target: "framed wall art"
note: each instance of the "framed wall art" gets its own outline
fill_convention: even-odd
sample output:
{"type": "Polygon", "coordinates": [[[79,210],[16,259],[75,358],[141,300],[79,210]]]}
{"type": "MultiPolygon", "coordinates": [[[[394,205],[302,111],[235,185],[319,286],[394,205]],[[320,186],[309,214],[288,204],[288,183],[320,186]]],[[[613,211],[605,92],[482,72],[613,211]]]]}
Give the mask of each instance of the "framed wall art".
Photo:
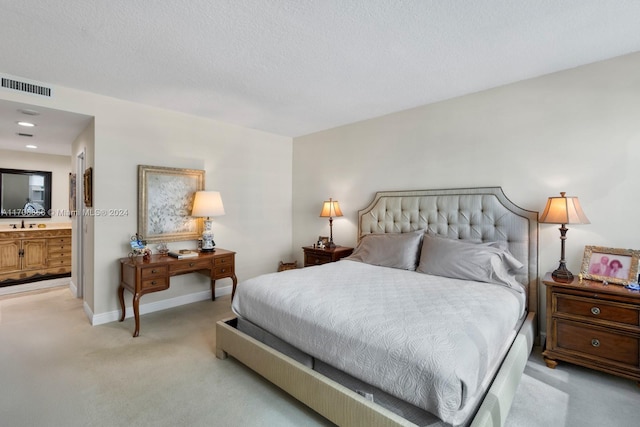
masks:
{"type": "Polygon", "coordinates": [[[635,282],[638,274],[638,264],[640,256],[640,251],[636,250],[611,248],[595,246],[585,246],[581,270],[581,274],[584,279],[594,280],[618,284],[626,284],[630,282],[635,282]]]}
{"type": "Polygon", "coordinates": [[[149,243],[193,240],[197,240],[202,233],[202,221],[197,218],[190,216],[196,191],[204,190],[204,170],[186,169],[139,165],[138,170],[138,233],[149,243]]]}
{"type": "Polygon", "coordinates": [[[84,205],[87,207],[92,207],[92,168],[90,167],[85,170],[84,175],[84,205]]]}
{"type": "Polygon", "coordinates": [[[76,208],[76,173],[69,173],[69,209],[68,216],[71,217],[76,213],[77,206],[76,208]]]}

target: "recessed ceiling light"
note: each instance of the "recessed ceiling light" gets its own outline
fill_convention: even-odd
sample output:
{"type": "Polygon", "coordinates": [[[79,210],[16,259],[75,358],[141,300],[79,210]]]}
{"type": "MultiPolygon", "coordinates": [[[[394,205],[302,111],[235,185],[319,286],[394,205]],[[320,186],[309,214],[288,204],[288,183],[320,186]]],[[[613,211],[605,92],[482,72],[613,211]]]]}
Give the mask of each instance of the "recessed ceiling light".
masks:
{"type": "Polygon", "coordinates": [[[24,147],[31,149],[36,149],[39,148],[35,145],[27,145],[24,147]]]}
{"type": "Polygon", "coordinates": [[[17,111],[22,113],[26,115],[35,116],[39,115],[40,114],[38,111],[27,109],[18,109],[17,111]]]}
{"type": "Polygon", "coordinates": [[[24,121],[18,121],[17,124],[24,127],[32,127],[37,126],[33,123],[24,121]]]}

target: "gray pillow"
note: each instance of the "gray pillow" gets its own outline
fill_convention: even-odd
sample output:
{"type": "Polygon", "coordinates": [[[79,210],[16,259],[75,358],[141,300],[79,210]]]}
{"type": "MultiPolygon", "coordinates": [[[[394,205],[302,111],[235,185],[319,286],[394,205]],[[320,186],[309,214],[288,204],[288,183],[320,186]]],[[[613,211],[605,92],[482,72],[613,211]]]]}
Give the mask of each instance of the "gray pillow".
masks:
{"type": "Polygon", "coordinates": [[[524,291],[523,286],[515,279],[515,273],[522,268],[523,264],[519,261],[507,250],[496,246],[495,242],[485,243],[474,243],[433,236],[425,234],[423,241],[419,264],[416,271],[423,273],[453,278],[498,284],[512,288],[520,292],[524,291]]]}
{"type": "Polygon", "coordinates": [[[421,230],[416,232],[402,233],[372,234],[365,235],[360,241],[358,245],[352,254],[344,259],[361,262],[374,265],[415,271],[416,268],[420,246],[424,232],[421,230]]]}

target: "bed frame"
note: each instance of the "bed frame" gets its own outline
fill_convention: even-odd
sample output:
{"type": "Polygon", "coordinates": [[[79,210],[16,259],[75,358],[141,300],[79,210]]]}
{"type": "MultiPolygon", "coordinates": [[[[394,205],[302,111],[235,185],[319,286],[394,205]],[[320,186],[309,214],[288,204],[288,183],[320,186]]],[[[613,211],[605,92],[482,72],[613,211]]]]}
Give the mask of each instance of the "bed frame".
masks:
{"type": "MultiPolygon", "coordinates": [[[[503,425],[508,413],[523,371],[538,334],[536,318],[538,296],[538,233],[537,212],[525,210],[512,203],[499,187],[460,189],[378,192],[371,203],[358,214],[359,238],[366,234],[409,232],[423,229],[452,238],[482,241],[506,241],[510,250],[527,268],[517,279],[528,288],[528,313],[470,425],[474,427],[503,425]]],[[[223,359],[230,355],[334,423],[341,426],[385,427],[390,426],[415,426],[415,424],[384,408],[367,400],[358,394],[234,328],[236,319],[226,319],[216,323],[216,357],[223,359]]]]}

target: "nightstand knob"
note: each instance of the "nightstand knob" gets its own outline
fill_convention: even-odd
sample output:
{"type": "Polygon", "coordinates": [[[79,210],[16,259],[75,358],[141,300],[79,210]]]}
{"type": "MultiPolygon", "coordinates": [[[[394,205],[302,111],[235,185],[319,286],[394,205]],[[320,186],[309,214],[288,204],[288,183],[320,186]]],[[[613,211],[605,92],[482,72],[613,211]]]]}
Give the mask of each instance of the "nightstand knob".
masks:
{"type": "Polygon", "coordinates": [[[594,338],[594,339],[591,340],[591,345],[594,347],[598,347],[600,346],[600,342],[599,340],[594,338]]]}
{"type": "Polygon", "coordinates": [[[592,307],[591,309],[591,313],[594,315],[599,315],[600,313],[600,309],[597,307],[592,307]]]}

